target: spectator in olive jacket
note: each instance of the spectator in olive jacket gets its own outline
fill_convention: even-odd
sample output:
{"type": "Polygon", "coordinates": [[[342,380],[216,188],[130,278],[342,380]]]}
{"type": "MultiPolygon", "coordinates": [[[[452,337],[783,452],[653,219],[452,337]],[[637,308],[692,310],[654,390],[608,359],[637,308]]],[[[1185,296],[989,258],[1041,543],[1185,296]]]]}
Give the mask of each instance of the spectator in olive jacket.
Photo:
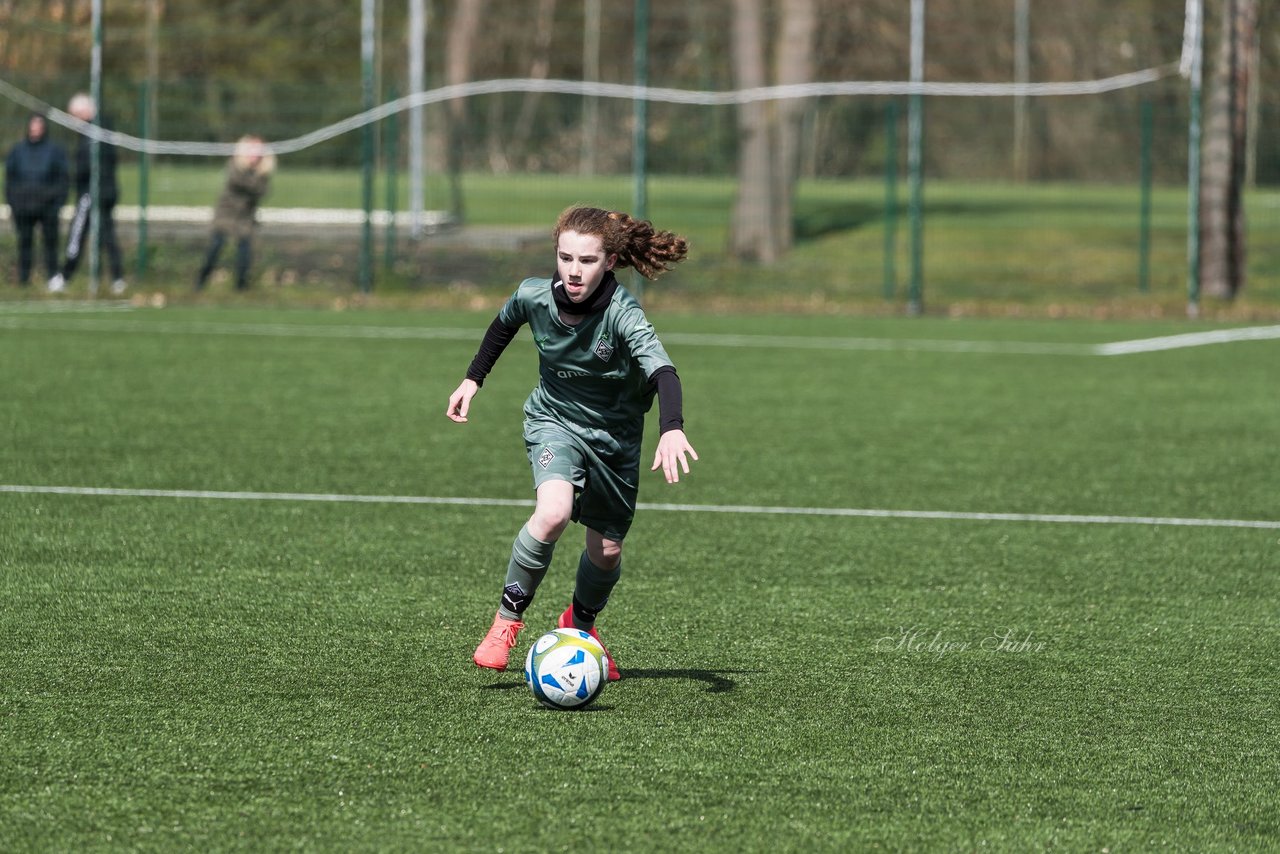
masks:
{"type": "Polygon", "coordinates": [[[196,280],[196,290],[203,289],[227,238],[234,238],[236,242],[235,285],[237,290],[242,291],[248,289],[248,273],[251,261],[253,234],[256,228],[256,213],[260,201],[267,191],[275,165],[275,156],[260,137],[250,135],[240,138],[235,153],[229,162],[226,183],[215,208],[211,240],[202,266],[196,280]]]}

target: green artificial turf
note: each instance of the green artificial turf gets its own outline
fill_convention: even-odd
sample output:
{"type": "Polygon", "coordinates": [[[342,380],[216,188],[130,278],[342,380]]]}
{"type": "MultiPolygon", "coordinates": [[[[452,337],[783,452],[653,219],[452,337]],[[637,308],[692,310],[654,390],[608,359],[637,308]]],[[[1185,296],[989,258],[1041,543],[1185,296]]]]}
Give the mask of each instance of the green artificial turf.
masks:
{"type": "MultiPolygon", "coordinates": [[[[1275,662],[1280,659],[1280,529],[1139,523],[1130,517],[1280,521],[1275,465],[1277,340],[1108,357],[1084,354],[1090,344],[1214,329],[1209,323],[652,316],[682,372],[689,436],[702,459],[678,486],[647,473],[620,583],[599,627],[624,674],[587,712],[555,713],[538,707],[517,673],[478,671],[469,657],[493,615],[511,540],[528,512],[529,477],[520,435],[520,404],[536,377],[533,348],[517,338],[459,426],[442,413],[489,319],[487,315],[185,308],[107,312],[0,311],[0,486],[225,492],[226,497],[0,491],[0,841],[3,851],[856,850],[1266,850],[1280,845],[1275,783],[1280,766],[1275,662]],[[1108,515],[1107,523],[781,514],[765,508],[1108,515]],[[1067,345],[1062,353],[948,352],[938,342],[1067,345]],[[391,497],[472,499],[476,503],[396,503],[391,497]]],[[[571,527],[529,615],[517,656],[567,603],[582,533],[571,527]]]]}

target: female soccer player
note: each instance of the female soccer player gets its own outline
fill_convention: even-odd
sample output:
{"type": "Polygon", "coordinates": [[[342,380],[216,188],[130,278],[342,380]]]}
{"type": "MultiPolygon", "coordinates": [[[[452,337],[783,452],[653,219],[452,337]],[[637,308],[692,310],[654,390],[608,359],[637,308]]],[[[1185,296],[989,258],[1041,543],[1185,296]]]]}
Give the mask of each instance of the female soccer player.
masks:
{"type": "MultiPolygon", "coordinates": [[[[550,564],[555,546],[571,520],[587,528],[571,604],[559,618],[559,627],[586,630],[599,640],[595,622],[620,576],[622,543],[632,522],[636,505],[644,415],[658,396],[661,434],[651,470],[662,469],[667,483],[675,483],[698,457],[683,431],[681,385],[673,365],[638,302],[615,278],[613,269],[631,267],[650,280],[685,258],[687,240],[622,213],[577,205],[562,212],[553,231],[557,261],[555,277],[525,279],[492,321],[463,381],[449,399],[446,415],[455,422],[466,422],[473,397],[521,325],[529,324],[539,355],[540,380],[524,405],[524,437],[536,491],[535,510],[514,540],[497,614],[472,658],[479,667],[504,670],[523,624],[522,618],[550,564]]],[[[622,678],[612,657],[606,652],[610,681],[622,678]]]]}

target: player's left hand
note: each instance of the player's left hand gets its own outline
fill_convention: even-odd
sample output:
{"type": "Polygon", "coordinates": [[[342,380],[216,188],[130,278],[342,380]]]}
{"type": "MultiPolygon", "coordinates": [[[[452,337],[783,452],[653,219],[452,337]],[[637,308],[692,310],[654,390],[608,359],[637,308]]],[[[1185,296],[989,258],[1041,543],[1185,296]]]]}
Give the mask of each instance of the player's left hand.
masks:
{"type": "Polygon", "coordinates": [[[699,457],[682,430],[676,429],[662,434],[658,443],[651,471],[656,471],[661,468],[668,483],[678,483],[681,470],[686,474],[690,472],[688,457],[698,461],[699,457]]]}

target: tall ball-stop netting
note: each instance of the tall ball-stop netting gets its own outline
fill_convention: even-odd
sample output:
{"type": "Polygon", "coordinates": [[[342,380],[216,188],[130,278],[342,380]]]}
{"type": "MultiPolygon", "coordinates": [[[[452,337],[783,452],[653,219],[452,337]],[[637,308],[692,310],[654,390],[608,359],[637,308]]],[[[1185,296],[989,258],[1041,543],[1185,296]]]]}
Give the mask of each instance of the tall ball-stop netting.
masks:
{"type": "MultiPolygon", "coordinates": [[[[1188,6],[1154,2],[1049,4],[955,0],[799,3],[815,14],[800,80],[780,60],[796,3],[761,4],[759,76],[745,74],[740,9],[728,2],[652,0],[643,7],[592,0],[453,2],[424,0],[421,51],[407,43],[413,3],[375,3],[372,27],[363,27],[360,4],[319,1],[261,11],[142,1],[110,4],[102,19],[100,92],[112,129],[85,126],[63,111],[71,93],[89,89],[94,40],[90,2],[0,11],[0,119],[16,141],[26,112],[45,112],[68,147],[82,133],[121,150],[121,229],[157,287],[187,285],[192,247],[203,238],[224,161],[243,132],[268,138],[281,163],[262,215],[262,285],[328,292],[354,286],[363,257],[383,290],[501,292],[533,266],[549,264],[547,225],[564,205],[583,201],[632,210],[637,202],[637,146],[642,146],[643,214],[690,237],[696,251],[659,292],[781,304],[837,300],[870,307],[904,300],[912,263],[910,216],[923,219],[922,273],[933,305],[1180,300],[1185,289],[1191,64],[1199,26],[1213,48],[1215,23],[1188,6]],[[797,104],[790,247],[769,265],[736,257],[731,241],[744,143],[744,109],[797,104]],[[924,182],[920,211],[911,211],[915,175],[924,182]]],[[[1252,291],[1278,290],[1261,236],[1276,226],[1271,186],[1280,176],[1280,158],[1267,142],[1280,114],[1269,80],[1275,45],[1261,44],[1250,116],[1251,234],[1259,234],[1252,291]]],[[[12,238],[0,245],[8,264],[12,238]]]]}

